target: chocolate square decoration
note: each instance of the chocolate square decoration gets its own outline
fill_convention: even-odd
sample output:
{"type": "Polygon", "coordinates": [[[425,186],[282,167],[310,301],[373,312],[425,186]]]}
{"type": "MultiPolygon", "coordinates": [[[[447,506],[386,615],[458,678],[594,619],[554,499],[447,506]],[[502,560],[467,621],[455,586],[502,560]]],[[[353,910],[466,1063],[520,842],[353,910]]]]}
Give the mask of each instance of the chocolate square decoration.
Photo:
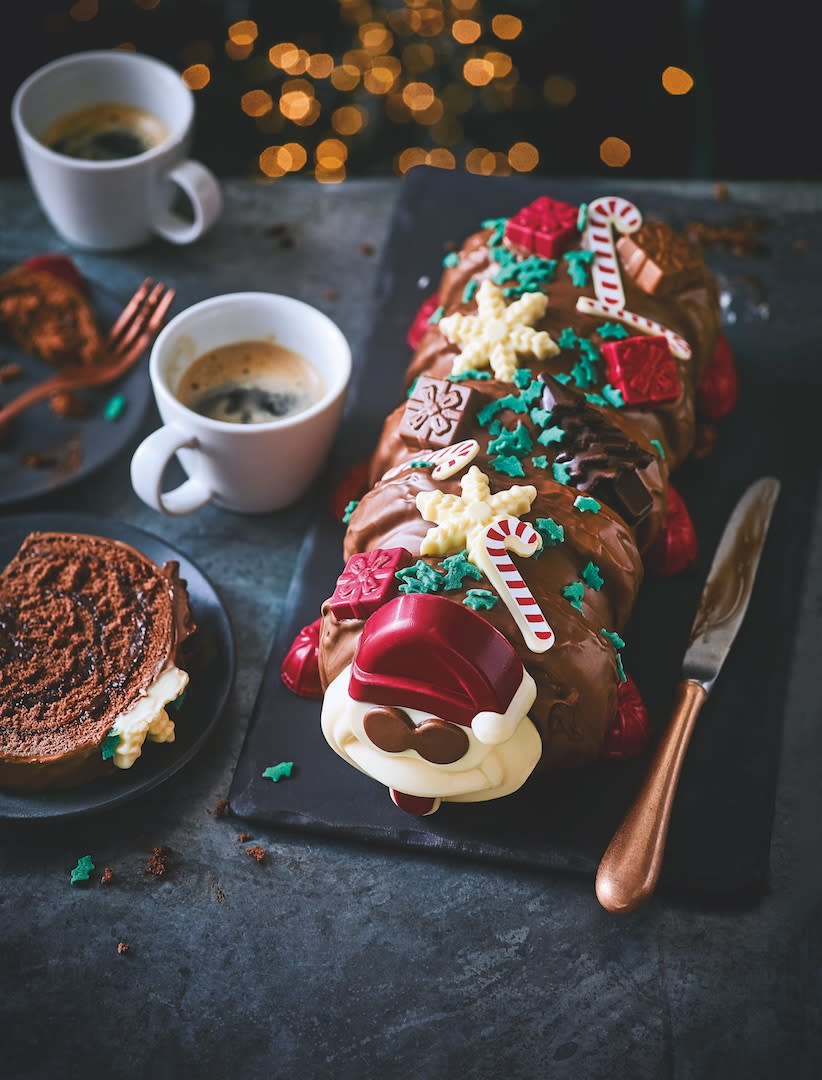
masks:
{"type": "Polygon", "coordinates": [[[646,221],[636,233],[619,238],[616,245],[620,261],[627,276],[633,279],[638,287],[649,294],[667,295],[681,291],[702,278],[699,254],[686,239],[665,223],[657,221],[646,221]]]}
{"type": "Polygon", "coordinates": [[[523,208],[507,221],[505,232],[506,239],[530,253],[547,258],[557,258],[578,239],[578,208],[570,204],[542,196],[523,208]]]}
{"type": "Polygon", "coordinates": [[[680,396],[682,389],[677,366],[665,337],[661,335],[646,336],[642,335],[604,343],[599,347],[607,365],[608,379],[612,386],[620,390],[626,405],[651,405],[675,400],[680,396]]]}
{"type": "Polygon", "coordinates": [[[480,405],[480,397],[474,390],[443,379],[420,376],[407,402],[399,431],[402,440],[411,448],[421,449],[446,447],[463,438],[462,432],[468,420],[480,405]]]}
{"type": "Polygon", "coordinates": [[[384,549],[380,548],[352,555],[337,580],[334,592],[327,605],[338,620],[358,619],[363,620],[399,593],[399,583],[395,575],[398,570],[411,564],[414,560],[405,548],[398,547],[384,549]]]}

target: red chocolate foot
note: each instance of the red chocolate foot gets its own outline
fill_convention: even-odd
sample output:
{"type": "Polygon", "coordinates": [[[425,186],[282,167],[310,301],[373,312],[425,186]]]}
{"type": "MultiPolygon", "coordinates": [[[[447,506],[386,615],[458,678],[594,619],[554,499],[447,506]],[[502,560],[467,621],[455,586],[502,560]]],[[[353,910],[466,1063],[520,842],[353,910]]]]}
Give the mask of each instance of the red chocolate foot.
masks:
{"type": "Polygon", "coordinates": [[[650,740],[650,724],[646,707],[638,689],[632,678],[628,676],[625,682],[620,683],[618,694],[618,707],[613,726],[607,734],[603,752],[608,757],[614,759],[626,759],[637,756],[645,750],[650,740]]]}
{"type": "Polygon", "coordinates": [[[392,788],[389,795],[398,808],[414,816],[427,816],[436,812],[441,804],[441,799],[437,798],[414,796],[399,792],[392,788]]]}
{"type": "Polygon", "coordinates": [[[65,282],[84,292],[86,288],[86,282],[75,263],[70,257],[60,254],[45,254],[28,258],[24,264],[30,271],[47,273],[59,278],[65,282]]]}
{"type": "Polygon", "coordinates": [[[696,406],[700,415],[708,419],[717,420],[728,414],[734,406],[738,395],[738,377],[732,351],[726,337],[722,334],[718,339],[712,359],[704,372],[696,393],[696,406]]]}
{"type": "Polygon", "coordinates": [[[333,492],[331,502],[331,508],[336,520],[342,521],[346,508],[350,502],[359,500],[368,490],[369,461],[365,460],[357,463],[349,468],[333,492]]]}
{"type": "Polygon", "coordinates": [[[408,344],[412,350],[416,350],[430,326],[429,319],[440,303],[437,294],[433,294],[424,300],[417,312],[407,332],[406,339],[408,344]]]}
{"type": "Polygon", "coordinates": [[[299,696],[315,699],[321,698],[323,693],[319,677],[318,652],[320,628],[322,620],[319,618],[310,624],[302,628],[296,636],[281,665],[281,677],[283,682],[291,691],[299,696]]]}
{"type": "Polygon", "coordinates": [[[667,504],[667,514],[665,526],[647,552],[645,559],[646,570],[650,573],[659,576],[673,576],[683,571],[693,563],[697,555],[698,545],[695,529],[685,502],[673,486],[669,485],[667,504]]]}

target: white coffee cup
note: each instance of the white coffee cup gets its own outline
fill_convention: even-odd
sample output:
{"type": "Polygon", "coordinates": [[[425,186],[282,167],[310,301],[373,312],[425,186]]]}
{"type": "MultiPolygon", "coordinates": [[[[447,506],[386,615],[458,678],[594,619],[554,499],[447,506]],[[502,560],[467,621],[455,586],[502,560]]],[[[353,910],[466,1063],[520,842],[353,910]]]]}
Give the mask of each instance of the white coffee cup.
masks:
{"type": "Polygon", "coordinates": [[[312,306],[289,296],[260,292],[244,292],[216,296],[196,304],[176,315],[157,337],[150,356],[149,370],[154,395],[164,426],[147,437],[137,449],[131,461],[131,482],[138,496],[151,507],[172,515],[188,514],[213,499],[219,505],[238,512],[259,513],[282,509],[297,500],[316,478],[326,458],[338,426],[351,373],[351,351],[343,334],[333,321],[312,306]],[[232,423],[203,416],[186,406],[174,395],[188,366],[203,354],[226,344],[265,339],[300,354],[315,367],[325,385],[322,397],[303,411],[268,422],[249,424],[232,423]],[[176,453],[189,479],[171,492],[162,493],[163,472],[176,453]]]}
{"type": "Polygon", "coordinates": [[[223,205],[217,178],[203,165],[188,158],[195,109],[193,95],[176,70],[157,59],[125,50],[79,52],[48,64],[30,75],[18,88],[12,102],[12,121],[27,174],[41,207],[57,231],[74,247],[96,250],[125,250],[141,245],[156,234],[178,245],[196,241],[217,219],[223,205]],[[131,106],[152,112],[167,129],[167,136],[156,145],[132,157],[101,161],[75,158],[48,148],[40,140],[52,122],[76,110],[107,103],[131,106]],[[171,210],[176,188],[182,189],[191,205],[194,220],[187,220],[171,210]]]}

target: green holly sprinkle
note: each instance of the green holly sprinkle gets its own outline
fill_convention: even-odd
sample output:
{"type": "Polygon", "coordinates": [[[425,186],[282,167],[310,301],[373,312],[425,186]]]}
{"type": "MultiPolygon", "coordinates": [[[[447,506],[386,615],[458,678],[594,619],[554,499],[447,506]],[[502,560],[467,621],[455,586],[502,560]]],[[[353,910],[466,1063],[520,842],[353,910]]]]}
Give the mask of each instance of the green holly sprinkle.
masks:
{"type": "Polygon", "coordinates": [[[598,591],[602,588],[604,581],[598,566],[590,560],[582,571],[582,578],[586,585],[593,590],[598,591]]]}
{"type": "Polygon", "coordinates": [[[520,368],[515,371],[513,377],[513,381],[516,386],[521,389],[525,389],[532,380],[532,373],[530,369],[520,368]]]}
{"type": "Polygon", "coordinates": [[[537,438],[537,442],[541,445],[546,446],[553,444],[558,444],[562,442],[565,436],[564,430],[560,427],[556,425],[552,426],[543,430],[537,438]]]}
{"type": "Polygon", "coordinates": [[[413,460],[408,463],[410,468],[427,469],[434,467],[434,462],[426,460],[413,460]]]}
{"type": "Polygon", "coordinates": [[[578,388],[584,389],[595,384],[596,380],[596,375],[589,361],[584,357],[580,357],[571,370],[571,374],[578,388]]]}
{"type": "Polygon", "coordinates": [[[497,437],[488,444],[488,454],[503,454],[510,453],[520,457],[533,449],[533,441],[525,425],[520,420],[515,430],[503,428],[497,437]]]}
{"type": "Polygon", "coordinates": [[[543,408],[538,408],[536,407],[531,409],[530,415],[532,421],[536,426],[545,427],[551,419],[551,412],[543,408]]]}
{"type": "Polygon", "coordinates": [[[351,500],[346,505],[343,512],[342,523],[347,524],[350,520],[359,503],[360,500],[351,500]]]}
{"type": "Polygon", "coordinates": [[[262,773],[262,778],[266,778],[276,782],[285,777],[291,777],[295,763],[292,761],[283,761],[279,763],[265,768],[262,773]]]}
{"type": "Polygon", "coordinates": [[[559,384],[565,385],[571,381],[571,377],[569,373],[561,372],[562,373],[557,373],[554,377],[559,384]]]}
{"type": "Polygon", "coordinates": [[[555,461],[552,464],[552,472],[554,480],[558,483],[566,485],[570,482],[570,473],[568,468],[565,464],[555,461]]]}
{"type": "Polygon", "coordinates": [[[521,390],[520,397],[528,406],[532,405],[537,401],[541,400],[544,389],[544,385],[541,380],[534,379],[525,389],[521,390]]]}
{"type": "Polygon", "coordinates": [[[663,445],[659,439],[654,438],[650,440],[651,444],[655,449],[660,460],[663,461],[666,459],[666,455],[665,450],[663,445]]]}
{"type": "Polygon", "coordinates": [[[596,254],[592,251],[586,250],[574,250],[564,253],[563,258],[568,264],[568,271],[572,284],[576,287],[581,288],[587,286],[589,279],[589,268],[596,254]]]}
{"type": "Polygon", "coordinates": [[[395,577],[401,581],[399,591],[407,594],[418,593],[434,593],[440,591],[445,580],[445,576],[421,559],[409,567],[403,568],[395,572],[395,577]]]}
{"type": "Polygon", "coordinates": [[[480,225],[484,228],[491,228],[494,232],[489,238],[487,242],[489,249],[500,244],[504,237],[507,218],[502,217],[500,218],[493,218],[484,220],[480,225]]]}
{"type": "Polygon", "coordinates": [[[613,408],[623,408],[625,403],[622,393],[618,388],[614,388],[611,384],[605,384],[602,388],[602,396],[613,408]]]}
{"type": "Polygon", "coordinates": [[[502,425],[501,420],[497,418],[491,421],[487,428],[489,435],[496,437],[502,429],[502,425]]]}
{"type": "Polygon", "coordinates": [[[596,331],[601,338],[608,340],[618,340],[626,338],[629,334],[625,327],[620,323],[609,322],[601,325],[596,331]]]}
{"type": "Polygon", "coordinates": [[[506,475],[512,478],[524,477],[525,473],[522,465],[519,459],[512,455],[499,455],[488,462],[496,472],[506,475]]]}
{"type": "Polygon", "coordinates": [[[600,407],[607,408],[609,404],[607,400],[602,395],[595,393],[586,393],[585,396],[586,400],[591,404],[596,405],[600,407]]]}
{"type": "Polygon", "coordinates": [[[625,647],[625,642],[617,632],[609,631],[604,628],[600,628],[600,634],[608,640],[617,651],[625,647]]]}
{"type": "Polygon", "coordinates": [[[625,671],[621,654],[618,651],[615,655],[616,667],[620,682],[627,682],[627,677],[625,671]]]}
{"type": "Polygon", "coordinates": [[[116,749],[121,739],[121,735],[113,727],[105,737],[101,745],[101,756],[103,760],[109,760],[114,757],[116,749]]]}
{"type": "Polygon", "coordinates": [[[601,505],[597,500],[589,496],[580,495],[575,498],[574,505],[580,512],[590,512],[596,514],[601,510],[601,505]]]}
{"type": "Polygon", "coordinates": [[[464,371],[447,375],[446,379],[453,382],[460,382],[471,379],[474,380],[488,380],[492,377],[490,372],[473,369],[468,369],[464,371]]]}
{"type": "Polygon", "coordinates": [[[176,714],[181,710],[185,702],[188,692],[188,687],[186,687],[178,697],[168,703],[165,707],[176,714]]]}
{"type": "Polygon", "coordinates": [[[78,861],[76,865],[70,872],[70,883],[75,884],[81,881],[85,881],[89,880],[90,874],[95,870],[95,865],[90,855],[84,855],[78,861]]]}
{"type": "Polygon", "coordinates": [[[476,418],[479,425],[485,427],[488,423],[502,408],[501,399],[494,399],[478,412],[476,418]]]}
{"type": "Polygon", "coordinates": [[[547,457],[545,455],[535,456],[530,459],[533,466],[538,469],[548,469],[549,465],[547,457]]]}
{"type": "Polygon", "coordinates": [[[451,268],[457,266],[460,260],[459,255],[455,252],[449,252],[444,257],[442,261],[443,268],[451,268]]]}
{"type": "Polygon", "coordinates": [[[413,394],[420,376],[416,376],[410,384],[406,393],[406,398],[411,398],[413,394]]]}
{"type": "Polygon", "coordinates": [[[126,407],[126,399],[123,395],[119,394],[109,399],[104,408],[103,412],[103,416],[106,421],[115,421],[122,415],[126,407]]]}
{"type": "Polygon", "coordinates": [[[601,358],[601,354],[598,348],[590,339],[581,337],[577,339],[581,352],[586,359],[592,363],[597,361],[601,358]]]}
{"type": "Polygon", "coordinates": [[[464,580],[467,576],[473,580],[481,580],[483,576],[482,572],[469,560],[467,549],[457,554],[445,558],[440,564],[445,573],[443,588],[447,591],[461,588],[464,580]]]}
{"type": "Polygon", "coordinates": [[[498,402],[501,410],[507,409],[520,414],[527,412],[527,404],[518,396],[510,394],[498,399],[498,402]]]}
{"type": "Polygon", "coordinates": [[[547,546],[552,547],[556,546],[564,541],[565,537],[564,532],[564,527],[549,517],[550,518],[537,518],[534,523],[536,529],[547,546]]]}
{"type": "Polygon", "coordinates": [[[445,307],[440,304],[432,313],[427,320],[429,324],[436,325],[444,315],[445,311],[445,307]]]}
{"type": "Polygon", "coordinates": [[[576,227],[579,232],[583,232],[586,226],[587,221],[588,205],[587,203],[581,203],[578,210],[577,222],[576,227]]]}
{"type": "Polygon", "coordinates": [[[570,327],[564,327],[557,340],[558,345],[562,348],[570,349],[576,347],[579,340],[574,330],[570,327]]]}
{"type": "Polygon", "coordinates": [[[583,581],[577,581],[565,586],[562,590],[562,594],[576,610],[582,611],[582,601],[585,587],[583,581]]]}
{"type": "Polygon", "coordinates": [[[489,591],[482,589],[469,589],[466,594],[463,600],[463,604],[476,611],[483,610],[491,610],[498,603],[498,597],[489,591]]]}
{"type": "Polygon", "coordinates": [[[462,298],[463,303],[470,303],[473,299],[478,287],[478,282],[476,278],[473,278],[468,281],[463,291],[462,298]]]}
{"type": "MultiPolygon", "coordinates": [[[[503,289],[503,296],[519,298],[526,292],[540,291],[541,287],[551,281],[556,269],[556,261],[532,255],[520,261],[505,260],[492,279],[498,286],[513,280],[514,285],[509,285],[503,289]]],[[[497,251],[491,253],[496,257],[497,251]]]]}

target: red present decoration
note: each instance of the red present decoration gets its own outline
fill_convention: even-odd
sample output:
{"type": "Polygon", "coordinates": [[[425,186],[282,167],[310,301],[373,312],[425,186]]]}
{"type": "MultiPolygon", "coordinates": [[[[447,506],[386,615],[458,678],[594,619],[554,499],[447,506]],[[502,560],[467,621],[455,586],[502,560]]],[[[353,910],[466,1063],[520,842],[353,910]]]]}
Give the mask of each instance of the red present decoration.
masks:
{"type": "Polygon", "coordinates": [[[346,472],[333,491],[331,501],[331,509],[336,521],[341,521],[349,503],[359,500],[369,489],[368,479],[370,467],[370,463],[367,459],[351,466],[346,472]]]}
{"type": "Polygon", "coordinates": [[[611,385],[620,391],[626,405],[652,405],[675,400],[681,395],[682,388],[676,363],[666,339],[663,335],[642,335],[603,343],[600,348],[607,365],[608,379],[611,385]]]}
{"type": "Polygon", "coordinates": [[[429,319],[439,305],[439,299],[437,294],[432,294],[424,300],[417,312],[406,334],[407,343],[412,350],[416,350],[430,327],[429,319]]]}
{"type": "Polygon", "coordinates": [[[523,208],[508,220],[505,229],[506,239],[529,252],[547,258],[557,258],[577,241],[579,234],[577,226],[579,212],[578,207],[543,196],[523,208]]]}
{"type": "Polygon", "coordinates": [[[25,261],[23,265],[33,272],[43,272],[59,278],[65,283],[75,287],[82,292],[86,292],[86,282],[77,266],[70,257],[60,254],[46,254],[31,257],[25,261]]]}
{"type": "Polygon", "coordinates": [[[605,756],[614,759],[628,759],[639,755],[648,747],[651,733],[649,718],[645,704],[633,679],[629,676],[619,686],[617,712],[612,726],[607,733],[603,749],[605,756]]]}
{"type": "Polygon", "coordinates": [[[377,549],[352,555],[349,559],[343,572],[338,578],[334,592],[327,605],[338,620],[358,619],[363,620],[399,593],[399,582],[394,575],[398,570],[410,565],[414,560],[407,550],[399,548],[377,549]]]}
{"type": "Polygon", "coordinates": [[[695,530],[685,502],[673,486],[669,485],[665,526],[645,555],[645,564],[647,572],[659,576],[672,576],[686,570],[696,559],[698,544],[695,530]]]}
{"type": "Polygon", "coordinates": [[[299,696],[315,699],[321,698],[323,693],[319,674],[318,654],[319,638],[322,619],[317,619],[300,630],[282,662],[280,671],[282,681],[291,691],[299,696]]]}
{"type": "Polygon", "coordinates": [[[719,335],[713,355],[702,376],[696,395],[696,404],[699,414],[708,419],[717,420],[728,414],[735,405],[738,394],[738,379],[733,354],[725,335],[719,335]]]}

